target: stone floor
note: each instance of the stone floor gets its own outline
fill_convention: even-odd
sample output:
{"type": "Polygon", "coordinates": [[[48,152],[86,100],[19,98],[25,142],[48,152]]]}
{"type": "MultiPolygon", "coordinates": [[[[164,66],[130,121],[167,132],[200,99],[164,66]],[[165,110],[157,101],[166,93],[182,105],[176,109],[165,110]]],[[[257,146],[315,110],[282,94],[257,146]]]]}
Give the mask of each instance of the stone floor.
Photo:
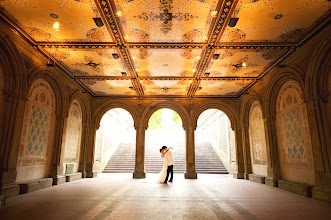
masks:
{"type": "Polygon", "coordinates": [[[200,174],[197,180],[187,180],[183,178],[183,174],[176,174],[172,184],[156,184],[157,174],[148,174],[146,179],[132,179],[132,174],[103,174],[93,179],[84,179],[52,187],[6,200],[6,205],[0,208],[0,219],[39,219],[55,220],[64,219],[132,219],[136,220],[141,219],[269,219],[331,219],[331,205],[318,201],[300,196],[275,188],[249,181],[233,179],[231,175],[216,175],[200,174]]]}

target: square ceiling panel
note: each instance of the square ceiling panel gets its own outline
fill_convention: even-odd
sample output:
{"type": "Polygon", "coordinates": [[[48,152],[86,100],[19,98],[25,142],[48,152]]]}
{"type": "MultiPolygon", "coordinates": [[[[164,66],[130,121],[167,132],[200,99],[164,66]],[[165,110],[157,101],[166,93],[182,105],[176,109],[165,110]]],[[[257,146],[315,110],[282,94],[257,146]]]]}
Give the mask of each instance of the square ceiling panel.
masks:
{"type": "Polygon", "coordinates": [[[234,18],[239,18],[239,19],[235,27],[227,27],[221,39],[222,42],[296,42],[309,32],[316,23],[328,14],[328,11],[331,7],[331,2],[326,0],[272,0],[274,1],[256,0],[252,1],[240,0],[232,16],[234,18]]]}
{"type": "Polygon", "coordinates": [[[45,49],[50,53],[51,53],[53,57],[70,70],[71,73],[76,76],[121,76],[121,72],[126,72],[121,59],[116,59],[111,55],[114,53],[118,53],[118,51],[114,49],[87,49],[65,48],[56,48],[51,48],[45,49]]]}
{"type": "Polygon", "coordinates": [[[230,50],[217,50],[213,53],[221,54],[217,60],[211,59],[208,67],[206,71],[210,73],[209,77],[258,77],[263,71],[284,54],[288,50],[284,49],[276,49],[254,50],[239,50],[234,49],[230,50]]]}
{"type": "Polygon", "coordinates": [[[142,80],[142,84],[144,92],[145,95],[150,96],[159,96],[157,95],[166,96],[186,96],[188,92],[188,90],[192,81],[188,80],[142,80]]]}
{"type": "Polygon", "coordinates": [[[93,17],[97,17],[97,9],[94,0],[83,0],[79,1],[75,0],[69,0],[65,1],[57,0],[31,0],[27,1],[19,0],[2,0],[0,3],[0,9],[3,11],[27,33],[36,41],[40,41],[65,42],[69,41],[74,42],[113,42],[105,26],[101,27],[97,27],[93,20],[93,17]],[[59,28],[54,28],[53,26],[55,22],[59,22],[59,28]]]}
{"type": "Polygon", "coordinates": [[[112,0],[114,3],[116,15],[119,19],[125,35],[128,42],[206,42],[206,37],[211,26],[213,18],[210,12],[216,10],[219,1],[215,0],[143,0],[112,0]]]}
{"type": "Polygon", "coordinates": [[[202,51],[202,49],[130,49],[130,53],[132,58],[134,62],[134,66],[139,76],[150,76],[157,77],[155,76],[172,77],[192,77],[197,67],[202,51]]]}
{"type": "Polygon", "coordinates": [[[80,79],[79,81],[81,82],[92,91],[95,95],[104,96],[118,96],[116,95],[125,96],[135,96],[136,92],[135,91],[130,89],[129,87],[133,87],[132,86],[131,80],[106,80],[86,79],[80,79]]]}
{"type": "Polygon", "coordinates": [[[238,95],[241,91],[251,83],[252,83],[252,80],[248,80],[247,79],[243,80],[201,80],[199,87],[200,89],[197,90],[195,95],[198,96],[234,96],[238,95]]]}

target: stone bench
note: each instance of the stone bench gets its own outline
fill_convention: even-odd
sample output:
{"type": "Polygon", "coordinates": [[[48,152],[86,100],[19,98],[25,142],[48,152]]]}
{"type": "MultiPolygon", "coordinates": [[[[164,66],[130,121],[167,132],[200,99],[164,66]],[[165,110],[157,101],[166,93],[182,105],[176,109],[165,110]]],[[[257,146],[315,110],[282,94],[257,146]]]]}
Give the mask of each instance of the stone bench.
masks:
{"type": "Polygon", "coordinates": [[[66,182],[66,177],[63,175],[58,175],[57,177],[53,178],[53,185],[57,185],[62,184],[66,182]]]}
{"type": "Polygon", "coordinates": [[[19,195],[20,190],[20,186],[16,183],[11,183],[13,184],[7,184],[3,185],[1,191],[1,195],[6,196],[4,197],[9,198],[14,197],[19,195]]]}
{"type": "Polygon", "coordinates": [[[266,177],[261,175],[253,174],[249,174],[249,180],[252,181],[263,184],[265,184],[265,179],[266,177]]]}
{"type": "Polygon", "coordinates": [[[43,179],[38,179],[21,182],[17,183],[20,187],[20,194],[23,194],[39,190],[53,186],[52,185],[53,179],[51,178],[41,178],[43,179]]]}
{"type": "Polygon", "coordinates": [[[72,174],[68,174],[64,175],[66,176],[66,182],[69,182],[81,179],[82,177],[82,173],[74,173],[72,174]]]}
{"type": "Polygon", "coordinates": [[[282,180],[278,180],[278,188],[291,192],[308,197],[311,197],[312,193],[311,191],[312,187],[312,186],[307,184],[294,182],[282,180]]]}

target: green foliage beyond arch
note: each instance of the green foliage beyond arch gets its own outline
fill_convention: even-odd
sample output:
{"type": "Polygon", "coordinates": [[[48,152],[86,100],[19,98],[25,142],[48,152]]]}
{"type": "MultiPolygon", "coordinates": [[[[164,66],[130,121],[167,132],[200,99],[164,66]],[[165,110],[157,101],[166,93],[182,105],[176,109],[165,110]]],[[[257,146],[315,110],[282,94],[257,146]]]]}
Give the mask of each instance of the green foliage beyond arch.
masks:
{"type": "Polygon", "coordinates": [[[148,130],[157,130],[176,129],[181,129],[182,125],[182,122],[180,117],[175,111],[168,109],[161,109],[153,113],[149,121],[148,128],[148,130]]]}

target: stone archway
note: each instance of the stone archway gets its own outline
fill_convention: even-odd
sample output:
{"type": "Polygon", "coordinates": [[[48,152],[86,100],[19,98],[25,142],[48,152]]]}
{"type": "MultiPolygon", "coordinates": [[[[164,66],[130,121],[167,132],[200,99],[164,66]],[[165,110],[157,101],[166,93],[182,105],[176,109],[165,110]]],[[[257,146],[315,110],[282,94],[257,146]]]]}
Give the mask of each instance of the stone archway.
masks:
{"type": "MultiPolygon", "coordinates": [[[[87,177],[95,177],[97,173],[94,169],[95,149],[96,132],[99,128],[100,126],[100,122],[102,118],[105,113],[112,109],[119,108],[123,109],[130,113],[133,119],[134,125],[135,130],[136,128],[136,145],[137,145],[139,126],[141,120],[137,109],[129,103],[124,101],[109,101],[104,103],[96,109],[92,115],[91,123],[89,125],[89,129],[88,146],[86,152],[86,173],[87,177]]],[[[136,151],[136,159],[137,157],[137,149],[136,151]]]]}
{"type": "Polygon", "coordinates": [[[217,109],[225,113],[229,119],[231,124],[231,129],[234,131],[235,139],[236,163],[237,167],[237,171],[233,173],[233,174],[235,178],[244,178],[244,161],[243,154],[242,135],[242,131],[240,126],[239,125],[239,120],[238,113],[231,107],[225,103],[224,102],[216,101],[210,101],[199,105],[192,113],[192,128],[195,130],[197,126],[197,121],[201,113],[209,109],[217,109]]]}
{"type": "Polygon", "coordinates": [[[148,123],[150,118],[154,112],[161,109],[166,108],[170,109],[176,112],[181,118],[185,132],[186,140],[185,148],[186,150],[186,167],[185,178],[193,179],[197,178],[194,162],[195,158],[194,151],[194,131],[191,126],[192,124],[189,115],[187,111],[183,106],[176,102],[170,101],[159,101],[151,104],[146,108],[142,115],[142,120],[140,125],[137,131],[137,151],[136,166],[136,170],[133,178],[145,178],[144,165],[145,143],[145,132],[148,127],[148,123]]]}

